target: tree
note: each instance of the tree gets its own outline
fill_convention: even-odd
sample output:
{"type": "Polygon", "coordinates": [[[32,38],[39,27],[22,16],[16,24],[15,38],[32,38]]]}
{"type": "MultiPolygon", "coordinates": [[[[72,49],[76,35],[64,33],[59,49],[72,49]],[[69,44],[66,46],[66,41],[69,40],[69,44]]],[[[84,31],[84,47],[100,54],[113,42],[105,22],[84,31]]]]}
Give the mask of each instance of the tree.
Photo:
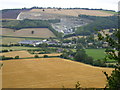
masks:
{"type": "Polygon", "coordinates": [[[39,58],[39,56],[37,54],[33,57],[38,58],[39,58]]]}
{"type": "Polygon", "coordinates": [[[15,59],[19,59],[19,56],[15,56],[15,59]]]}
{"type": "Polygon", "coordinates": [[[3,64],[4,63],[0,63],[0,70],[2,68],[3,64]]]}
{"type": "Polygon", "coordinates": [[[34,31],[31,31],[31,34],[34,34],[34,31]]]}
{"type": "Polygon", "coordinates": [[[93,57],[87,56],[89,57],[86,57],[85,63],[88,64],[93,65],[93,57]]]}
{"type": "Polygon", "coordinates": [[[86,59],[87,55],[83,49],[81,50],[77,50],[77,51],[74,57],[75,60],[78,61],[82,62],[86,59]]]}
{"type": "Polygon", "coordinates": [[[48,58],[48,55],[45,55],[42,57],[47,58],[48,58]]]}
{"type": "Polygon", "coordinates": [[[107,56],[109,59],[113,59],[116,60],[117,64],[116,62],[116,67],[115,68],[112,72],[110,76],[105,72],[104,73],[107,79],[107,82],[106,89],[107,87],[111,89],[109,90],[114,90],[112,89],[116,90],[120,89],[120,28],[119,28],[117,29],[116,29],[114,33],[113,32],[114,37],[104,33],[105,32],[102,32],[106,35],[104,36],[100,33],[98,33],[99,40],[101,40],[107,42],[108,42],[109,49],[107,49],[107,56]]]}
{"type": "Polygon", "coordinates": [[[68,55],[69,56],[67,52],[62,54],[61,53],[60,57],[66,59],[68,59],[68,55]]]}

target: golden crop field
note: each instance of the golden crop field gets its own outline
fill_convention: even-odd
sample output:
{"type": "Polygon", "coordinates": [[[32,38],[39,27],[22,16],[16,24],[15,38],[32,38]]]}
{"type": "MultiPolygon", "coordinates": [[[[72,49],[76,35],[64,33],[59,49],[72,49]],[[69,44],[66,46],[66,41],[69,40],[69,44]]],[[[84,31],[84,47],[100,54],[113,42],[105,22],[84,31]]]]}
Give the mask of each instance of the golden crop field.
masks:
{"type": "Polygon", "coordinates": [[[10,52],[0,53],[0,56],[4,56],[3,55],[6,57],[12,57],[19,56],[20,58],[31,57],[35,56],[26,51],[12,51],[10,52]]]}
{"type": "Polygon", "coordinates": [[[4,36],[8,36],[21,37],[33,37],[44,38],[55,37],[55,35],[47,28],[31,28],[16,30],[16,31],[13,29],[1,28],[3,29],[0,29],[1,30],[3,31],[1,31],[0,32],[3,32],[0,34],[4,36]],[[33,34],[30,32],[34,31],[34,33],[33,34]]]}
{"type": "Polygon", "coordinates": [[[31,50],[38,49],[40,48],[38,47],[26,47],[18,46],[14,46],[12,47],[1,47],[0,49],[3,50],[7,50],[5,49],[10,50],[16,50],[14,51],[26,50],[33,49],[31,50]]]}
{"type": "Polygon", "coordinates": [[[77,38],[75,39],[80,38],[86,38],[88,36],[74,36],[70,37],[64,39],[70,40],[74,38],[77,38]]]}
{"type": "Polygon", "coordinates": [[[13,60],[9,60],[3,61],[2,73],[3,83],[2,81],[3,88],[62,88],[62,86],[66,87],[67,88],[71,88],[75,87],[75,83],[78,81],[80,81],[81,87],[90,88],[102,88],[104,87],[106,83],[106,79],[104,73],[103,75],[102,71],[105,71],[110,74],[112,70],[111,68],[106,68],[96,67],[88,65],[81,63],[68,60],[59,58],[38,58],[36,59],[25,59],[13,60]]]}
{"type": "Polygon", "coordinates": [[[76,9],[71,10],[73,9],[69,10],[71,9],[68,10],[64,9],[59,10],[55,9],[44,9],[44,12],[43,11],[43,9],[33,9],[29,12],[40,12],[53,14],[65,15],[72,16],[77,16],[81,14],[95,16],[111,16],[115,14],[110,13],[97,10],[90,10],[76,9]]]}
{"type": "MultiPolygon", "coordinates": [[[[36,54],[31,54],[27,51],[12,51],[10,52],[0,53],[0,56],[4,56],[3,55],[6,57],[12,57],[19,56],[20,58],[33,57],[36,55],[36,54]]],[[[50,54],[37,54],[39,57],[43,57],[44,55],[53,56],[58,56],[62,54],[60,53],[52,53],[50,54]]]]}

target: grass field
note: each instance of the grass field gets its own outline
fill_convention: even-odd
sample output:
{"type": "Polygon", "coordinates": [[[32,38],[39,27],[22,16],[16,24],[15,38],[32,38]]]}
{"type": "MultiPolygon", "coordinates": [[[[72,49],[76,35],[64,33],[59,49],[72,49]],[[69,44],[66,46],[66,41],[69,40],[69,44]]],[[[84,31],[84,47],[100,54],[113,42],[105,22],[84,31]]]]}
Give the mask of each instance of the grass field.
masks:
{"type": "Polygon", "coordinates": [[[105,86],[106,82],[105,75],[101,72],[104,71],[105,71],[110,74],[112,69],[108,68],[105,68],[95,67],[81,63],[58,58],[40,58],[38,59],[29,59],[13,60],[3,61],[4,66],[3,67],[2,78],[3,76],[3,88],[62,88],[63,84],[66,87],[72,88],[75,87],[75,83],[78,81],[80,81],[81,86],[87,88],[102,88],[105,86]]]}
{"type": "Polygon", "coordinates": [[[3,30],[1,31],[0,32],[2,32],[1,35],[4,36],[9,36],[22,37],[33,37],[44,38],[55,37],[55,35],[47,28],[32,28],[22,29],[14,31],[14,29],[3,28],[1,29],[0,30],[3,30]],[[30,32],[34,31],[34,33],[33,34],[30,32]]]}
{"type": "MultiPolygon", "coordinates": [[[[106,54],[105,53],[105,49],[85,49],[87,55],[92,57],[96,60],[99,59],[103,59],[104,58],[106,54]]],[[[75,48],[74,50],[73,48],[72,51],[76,52],[75,48]]]]}
{"type": "Polygon", "coordinates": [[[92,56],[95,60],[99,59],[103,59],[105,56],[105,49],[86,49],[86,53],[90,56],[92,56]]]}
{"type": "Polygon", "coordinates": [[[107,11],[101,11],[103,12],[111,14],[119,14],[117,12],[107,11]]]}
{"type": "Polygon", "coordinates": [[[59,10],[55,9],[45,9],[45,11],[43,12],[43,9],[33,9],[30,11],[28,12],[40,12],[53,14],[63,15],[72,16],[77,16],[81,14],[87,15],[98,16],[111,16],[114,14],[112,13],[105,12],[98,10],[89,10],[77,9],[69,10],[71,9],[67,10],[63,9],[59,10]]]}

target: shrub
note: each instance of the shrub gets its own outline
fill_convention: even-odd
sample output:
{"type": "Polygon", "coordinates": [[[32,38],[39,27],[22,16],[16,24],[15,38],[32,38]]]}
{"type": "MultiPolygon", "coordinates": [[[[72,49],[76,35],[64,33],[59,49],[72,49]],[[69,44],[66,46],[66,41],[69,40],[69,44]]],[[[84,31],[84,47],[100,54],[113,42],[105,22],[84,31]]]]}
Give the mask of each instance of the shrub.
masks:
{"type": "Polygon", "coordinates": [[[69,59],[68,54],[66,53],[64,53],[60,55],[60,57],[65,59],[69,59]]]}
{"type": "Polygon", "coordinates": [[[87,57],[86,58],[84,62],[87,64],[93,65],[93,58],[89,56],[87,57]]]}
{"type": "Polygon", "coordinates": [[[49,56],[47,55],[42,56],[45,58],[46,58],[49,56]]]}
{"type": "Polygon", "coordinates": [[[96,60],[93,62],[94,67],[95,66],[105,67],[106,65],[104,61],[102,60],[98,60],[100,59],[96,60]]]}
{"type": "Polygon", "coordinates": [[[13,51],[11,48],[9,51],[13,51]]]}
{"type": "Polygon", "coordinates": [[[37,54],[33,57],[38,58],[39,58],[39,56],[37,54]]]}
{"type": "Polygon", "coordinates": [[[15,56],[15,59],[19,59],[19,56],[15,56]]]}
{"type": "Polygon", "coordinates": [[[2,50],[2,52],[8,52],[10,50],[2,50]]]}
{"type": "Polygon", "coordinates": [[[13,59],[13,57],[10,57],[0,56],[1,61],[2,60],[6,60],[13,59]]]}

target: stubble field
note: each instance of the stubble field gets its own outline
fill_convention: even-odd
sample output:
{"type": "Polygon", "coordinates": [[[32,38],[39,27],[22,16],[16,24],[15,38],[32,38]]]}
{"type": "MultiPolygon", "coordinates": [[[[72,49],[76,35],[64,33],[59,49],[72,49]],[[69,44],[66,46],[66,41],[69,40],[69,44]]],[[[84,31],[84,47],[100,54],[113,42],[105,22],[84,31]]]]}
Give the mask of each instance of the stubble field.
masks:
{"type": "Polygon", "coordinates": [[[33,9],[30,11],[27,12],[40,12],[53,14],[63,15],[72,16],[77,16],[81,14],[85,15],[98,16],[112,16],[113,14],[114,13],[104,12],[106,11],[102,12],[104,11],[94,10],[90,10],[76,9],[71,10],[73,9],[70,10],[69,8],[68,10],[64,9],[59,10],[55,9],[44,9],[44,12],[43,11],[43,9],[33,9]]]}
{"type": "Polygon", "coordinates": [[[68,60],[59,58],[40,58],[36,59],[27,59],[11,60],[3,61],[4,66],[3,67],[2,71],[3,83],[3,88],[62,88],[62,86],[66,87],[67,88],[71,88],[75,87],[75,83],[78,81],[80,81],[81,87],[90,88],[102,88],[105,86],[106,82],[105,75],[101,72],[104,71],[105,71],[110,74],[112,70],[111,68],[106,68],[96,67],[88,65],[81,63],[68,60]]]}
{"type": "MultiPolygon", "coordinates": [[[[0,56],[11,57],[19,56],[19,58],[23,58],[34,57],[36,54],[30,54],[28,51],[23,50],[21,51],[12,51],[10,52],[0,53],[0,56]]],[[[53,53],[49,54],[37,54],[39,56],[39,57],[43,57],[44,55],[53,56],[60,56],[62,54],[60,53],[53,53]]]]}

